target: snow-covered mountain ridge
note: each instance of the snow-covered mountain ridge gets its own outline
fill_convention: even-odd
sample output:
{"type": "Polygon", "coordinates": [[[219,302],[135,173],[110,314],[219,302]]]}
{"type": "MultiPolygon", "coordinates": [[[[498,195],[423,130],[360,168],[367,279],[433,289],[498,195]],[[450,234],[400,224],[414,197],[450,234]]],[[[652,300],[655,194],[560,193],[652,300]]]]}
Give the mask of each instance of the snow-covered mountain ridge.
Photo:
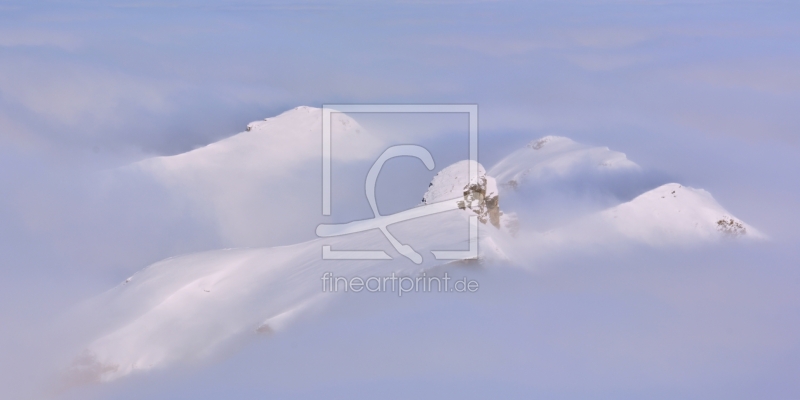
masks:
{"type": "MultiPolygon", "coordinates": [[[[415,275],[444,264],[430,256],[434,250],[462,250],[470,245],[467,234],[470,215],[479,216],[479,258],[519,265],[536,253],[569,253],[586,244],[602,244],[608,250],[621,243],[641,243],[651,246],[695,246],[727,239],[766,238],[763,234],[727,211],[706,191],[672,183],[649,190],[631,200],[573,220],[554,229],[542,230],[516,215],[515,211],[536,212],[537,203],[522,203],[525,210],[504,209],[504,195],[525,186],[536,191],[538,179],[564,179],[586,167],[613,172],[641,169],[623,154],[605,148],[582,145],[564,137],[548,136],[528,143],[487,170],[478,164],[478,178],[470,181],[467,160],[445,167],[432,180],[419,207],[457,198],[460,209],[392,224],[392,234],[425,256],[419,266],[400,256],[378,230],[312,240],[286,246],[219,250],[171,258],[149,266],[95,300],[89,307],[91,316],[109,322],[89,340],[68,373],[74,382],[109,381],[135,372],[159,368],[212,354],[239,338],[279,331],[296,315],[314,305],[323,306],[333,294],[320,292],[320,276],[332,270],[344,278],[392,273],[415,275]],[[394,257],[390,260],[323,260],[320,255],[323,244],[338,250],[382,250],[394,257]]],[[[245,132],[186,154],[143,161],[135,166],[154,175],[170,188],[188,189],[193,196],[208,196],[216,207],[222,226],[238,224],[237,218],[251,217],[247,209],[238,208],[249,194],[247,186],[261,179],[268,183],[295,170],[290,164],[301,164],[320,155],[315,144],[320,137],[321,115],[319,109],[300,107],[273,118],[249,124],[245,132]]],[[[342,115],[335,121],[341,138],[365,142],[343,156],[361,158],[379,155],[380,143],[364,132],[355,120],[342,115]]],[[[280,216],[291,224],[297,217],[287,210],[280,216]]],[[[302,202],[304,193],[300,191],[293,201],[302,202]]]]}
{"type": "MultiPolygon", "coordinates": [[[[292,166],[310,159],[317,160],[320,155],[321,142],[322,112],[319,108],[301,106],[285,112],[277,116],[249,123],[245,131],[206,146],[179,155],[150,158],[137,163],[138,167],[147,170],[165,180],[186,179],[198,176],[200,172],[217,174],[223,171],[253,171],[265,176],[281,174],[292,166]]],[[[375,136],[370,134],[353,119],[343,113],[332,113],[331,129],[334,140],[346,141],[347,145],[332,154],[340,160],[365,159],[372,156],[381,143],[375,136]]]]}
{"type": "Polygon", "coordinates": [[[593,147],[578,143],[566,137],[554,136],[546,136],[530,142],[524,147],[513,152],[494,165],[488,172],[501,185],[513,188],[526,184],[534,184],[536,180],[551,177],[562,177],[574,172],[579,168],[589,168],[605,171],[636,170],[641,169],[637,164],[627,159],[625,154],[610,150],[606,147],[593,147]]]}
{"type": "MultiPolygon", "coordinates": [[[[302,106],[263,120],[249,123],[246,130],[222,140],[182,154],[146,159],[124,168],[128,172],[141,175],[161,186],[188,212],[201,218],[203,224],[216,226],[221,245],[227,247],[262,246],[266,244],[287,244],[312,238],[320,204],[322,133],[322,109],[302,106]],[[295,213],[275,212],[290,203],[295,213]],[[281,231],[264,229],[264,226],[283,226],[281,231]]],[[[367,162],[384,148],[383,139],[361,127],[353,118],[341,113],[333,113],[331,122],[332,156],[335,163],[367,162]]]]}

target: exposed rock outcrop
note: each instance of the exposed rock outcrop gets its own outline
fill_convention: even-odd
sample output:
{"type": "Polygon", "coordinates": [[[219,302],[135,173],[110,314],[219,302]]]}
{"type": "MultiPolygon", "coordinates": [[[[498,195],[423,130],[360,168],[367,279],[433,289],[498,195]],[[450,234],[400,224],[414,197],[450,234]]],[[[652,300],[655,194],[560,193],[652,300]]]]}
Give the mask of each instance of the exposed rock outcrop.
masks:
{"type": "Polygon", "coordinates": [[[489,223],[500,229],[502,212],[499,206],[499,193],[495,179],[487,175],[485,169],[478,163],[478,176],[470,180],[469,173],[469,160],[464,160],[449,166],[438,173],[433,179],[422,201],[428,204],[445,200],[459,199],[458,205],[461,209],[470,210],[476,213],[481,223],[489,223]]]}

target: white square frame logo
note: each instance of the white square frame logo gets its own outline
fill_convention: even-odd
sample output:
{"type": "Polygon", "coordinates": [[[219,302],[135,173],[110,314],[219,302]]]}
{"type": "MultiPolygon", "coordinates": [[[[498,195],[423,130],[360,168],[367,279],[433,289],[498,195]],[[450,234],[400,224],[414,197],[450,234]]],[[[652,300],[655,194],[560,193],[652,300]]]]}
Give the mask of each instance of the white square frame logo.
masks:
{"type": "MultiPolygon", "coordinates": [[[[342,224],[322,224],[317,227],[317,235],[321,237],[339,236],[379,228],[396,250],[417,264],[422,263],[422,256],[409,246],[402,244],[388,232],[387,225],[437,213],[457,209],[457,200],[453,200],[427,204],[394,214],[384,216],[379,214],[374,197],[375,180],[384,162],[390,158],[398,156],[413,156],[421,159],[429,169],[434,169],[433,159],[427,149],[416,145],[400,145],[387,148],[372,167],[366,179],[367,196],[374,213],[374,218],[342,224]]],[[[478,104],[411,104],[407,105],[391,104],[325,104],[322,109],[323,133],[322,149],[323,165],[323,194],[322,215],[331,216],[331,136],[332,114],[337,113],[466,113],[469,117],[469,173],[470,181],[477,181],[478,175],[478,104]]],[[[463,251],[437,250],[431,251],[437,260],[457,260],[478,258],[478,217],[472,214],[469,218],[469,249],[463,251]]],[[[386,252],[378,250],[332,250],[330,245],[323,245],[323,259],[350,260],[376,260],[393,259],[386,252]]]]}

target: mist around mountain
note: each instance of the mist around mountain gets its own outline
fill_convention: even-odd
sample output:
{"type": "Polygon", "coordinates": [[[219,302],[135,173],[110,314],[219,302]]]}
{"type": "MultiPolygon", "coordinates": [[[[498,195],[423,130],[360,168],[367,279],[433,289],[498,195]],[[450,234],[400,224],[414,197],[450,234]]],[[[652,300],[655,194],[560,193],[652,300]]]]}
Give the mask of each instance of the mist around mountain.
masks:
{"type": "MultiPolygon", "coordinates": [[[[423,263],[415,264],[397,252],[377,229],[333,238],[318,238],[282,246],[228,248],[175,256],[149,266],[82,306],[74,318],[97,321],[84,335],[88,340],[63,371],[62,384],[68,387],[113,381],[131,375],[172,369],[188,363],[207,362],[255,340],[269,340],[288,333],[295,321],[322,312],[344,294],[320,291],[320,278],[329,272],[346,279],[394,274],[409,277],[474,272],[487,276],[512,269],[534,273],[550,260],[577,254],[615,257],[631,248],[684,252],[717,246],[748,246],[768,239],[763,233],[729,213],[707,191],[669,183],[645,190],[629,199],[627,193],[644,185],[642,168],[618,151],[581,144],[564,137],[548,136],[533,140],[487,169],[478,164],[478,178],[470,181],[468,160],[441,168],[432,179],[416,208],[451,202],[458,206],[450,211],[391,224],[391,234],[423,255],[423,263]],[[457,262],[435,260],[430,251],[469,248],[467,235],[470,215],[479,221],[478,256],[457,262]],[[338,249],[380,249],[390,255],[390,260],[325,260],[320,257],[323,245],[338,249]],[[554,209],[541,193],[554,193],[569,200],[560,202],[559,216],[549,215],[554,209]]],[[[248,232],[259,231],[262,238],[291,236],[306,225],[287,222],[304,218],[319,223],[318,198],[304,198],[301,187],[319,183],[295,174],[318,162],[321,109],[300,106],[275,117],[249,124],[245,132],[184,154],[147,159],[108,174],[140,174],[154,180],[175,199],[210,215],[218,235],[246,243],[248,232]]],[[[340,114],[334,122],[334,141],[346,150],[335,161],[365,160],[381,146],[381,140],[349,117],[340,114]]]]}

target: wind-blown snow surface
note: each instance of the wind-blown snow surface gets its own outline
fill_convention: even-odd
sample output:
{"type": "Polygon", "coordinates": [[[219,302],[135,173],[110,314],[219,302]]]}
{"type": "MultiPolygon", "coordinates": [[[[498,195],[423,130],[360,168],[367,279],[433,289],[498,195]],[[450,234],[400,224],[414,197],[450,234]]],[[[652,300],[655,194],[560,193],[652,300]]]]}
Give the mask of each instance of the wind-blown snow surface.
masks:
{"type": "Polygon", "coordinates": [[[506,249],[520,257],[524,255],[531,257],[549,256],[567,251],[592,247],[613,249],[619,246],[642,244],[657,248],[680,247],[684,248],[701,246],[726,240],[764,240],[766,236],[751,226],[734,216],[719,204],[707,191],[688,187],[675,183],[669,183],[644,193],[632,200],[599,212],[578,218],[565,225],[545,231],[527,228],[522,231],[523,240],[505,240],[506,249]]]}
{"type": "MultiPolygon", "coordinates": [[[[101,296],[89,308],[92,316],[115,322],[106,327],[107,333],[93,341],[76,360],[67,375],[68,382],[109,381],[134,372],[167,366],[173,363],[208,356],[238,337],[280,330],[292,315],[318,303],[324,304],[334,293],[323,293],[321,278],[328,271],[340,277],[388,276],[392,273],[412,277],[443,263],[431,257],[430,250],[464,250],[468,247],[469,217],[473,211],[468,209],[451,211],[392,225],[392,234],[424,255],[422,265],[413,264],[398,254],[378,230],[278,247],[253,249],[229,249],[193,254],[161,261],[132,276],[116,288],[101,296]],[[322,245],[330,245],[335,250],[382,250],[394,256],[394,260],[320,260],[322,245]]],[[[457,201],[470,181],[466,161],[444,169],[434,180],[431,188],[446,188],[448,192],[440,192],[436,201],[457,201]]],[[[486,230],[498,228],[482,225],[479,245],[482,260],[505,258],[486,230]]],[[[479,178],[485,179],[485,169],[478,164],[479,178]]],[[[496,185],[491,185],[492,194],[496,194],[496,185]]]]}
{"type": "Polygon", "coordinates": [[[554,136],[547,136],[532,141],[522,148],[509,155],[500,161],[487,172],[501,184],[515,187],[538,179],[550,177],[562,177],[574,172],[578,169],[587,167],[602,170],[639,170],[639,166],[630,160],[622,153],[610,150],[606,147],[593,147],[578,143],[566,137],[554,136]]]}
{"type": "Polygon", "coordinates": [[[752,227],[734,217],[726,210],[705,190],[686,187],[672,182],[642,194],[631,201],[604,211],[600,214],[600,223],[605,224],[627,239],[643,242],[655,246],[659,246],[694,242],[698,240],[713,241],[736,236],[763,239],[765,236],[752,227]]]}
{"type": "MultiPolygon", "coordinates": [[[[386,239],[376,230],[338,238],[320,239],[289,246],[254,249],[228,249],[177,257],[157,263],[134,275],[119,286],[98,298],[92,312],[94,318],[100,315],[116,322],[107,327],[109,332],[94,340],[76,362],[66,378],[77,381],[111,380],[136,371],[166,366],[172,363],[207,356],[237,337],[280,330],[282,321],[293,312],[330,297],[334,293],[323,293],[321,278],[326,271],[341,277],[389,276],[393,272],[405,276],[414,276],[420,271],[439,264],[430,254],[429,250],[459,250],[468,247],[468,215],[465,211],[455,210],[449,212],[396,224],[392,230],[395,235],[425,255],[422,265],[416,265],[396,253],[386,239]],[[394,256],[394,260],[320,260],[322,245],[331,245],[334,249],[383,250],[394,256]]],[[[482,246],[491,252],[492,242],[482,246]]]]}
{"type": "MultiPolygon", "coordinates": [[[[291,171],[293,167],[311,160],[319,161],[321,150],[322,109],[302,105],[277,116],[248,124],[246,131],[189,152],[172,156],[151,158],[137,164],[141,168],[149,171],[172,185],[184,180],[196,180],[211,184],[220,184],[226,174],[257,174],[259,178],[279,176],[291,171]]],[[[380,141],[368,133],[353,119],[343,113],[332,113],[331,129],[333,140],[347,143],[331,155],[341,161],[370,158],[377,151],[380,141]]]]}
{"type": "MultiPolygon", "coordinates": [[[[245,131],[220,141],[182,154],[147,159],[126,168],[124,172],[142,173],[156,180],[172,194],[175,202],[183,205],[192,214],[217,226],[222,242],[229,246],[261,246],[267,244],[286,244],[310,238],[319,213],[321,179],[322,129],[322,111],[318,108],[301,106],[264,120],[251,122],[245,131]],[[292,213],[281,212],[288,204],[294,209],[292,213]],[[276,226],[281,229],[264,228],[276,226]]],[[[383,141],[376,135],[369,133],[350,117],[341,113],[332,113],[331,127],[333,160],[339,164],[367,160],[380,151],[383,141]]]]}
{"type": "MultiPolygon", "coordinates": [[[[392,225],[392,234],[424,255],[423,265],[416,265],[396,253],[385,237],[376,230],[338,237],[313,240],[283,247],[220,250],[177,257],[155,263],[88,304],[83,311],[96,320],[105,321],[66,373],[68,382],[110,381],[138,371],[162,368],[179,363],[208,357],[248,337],[281,331],[294,316],[308,309],[326,304],[335,294],[323,292],[321,278],[326,271],[342,277],[386,276],[392,272],[413,277],[442,265],[431,257],[430,250],[462,250],[468,246],[468,215],[473,215],[470,209],[451,211],[392,225]],[[393,256],[393,260],[321,260],[322,245],[331,245],[334,250],[382,250],[393,256]]],[[[646,192],[633,199],[598,212],[581,215],[557,228],[544,230],[529,221],[508,218],[508,211],[536,211],[536,204],[516,203],[528,209],[504,209],[503,198],[523,186],[536,187],[535,177],[545,174],[566,180],[581,164],[603,169],[638,170],[638,166],[617,152],[580,145],[566,138],[545,137],[508,156],[487,172],[479,165],[479,174],[485,181],[486,198],[498,192],[490,171],[497,172],[505,184],[499,190],[499,207],[506,212],[502,225],[480,224],[480,254],[485,266],[496,260],[530,268],[529,261],[543,255],[570,253],[596,245],[613,249],[626,244],[642,244],[658,248],[713,243],[723,239],[764,238],[762,234],[721,207],[708,192],[675,184],[664,185],[646,192]],[[519,223],[519,230],[510,227],[510,222],[519,223]]],[[[234,178],[239,170],[266,177],[277,172],[260,170],[293,162],[275,153],[278,161],[259,158],[259,150],[247,150],[251,144],[270,154],[280,151],[258,144],[262,140],[279,146],[291,146],[292,139],[270,137],[290,130],[311,141],[315,110],[301,107],[276,118],[282,125],[273,132],[269,121],[250,124],[250,130],[220,143],[182,155],[143,162],[138,167],[152,171],[169,185],[197,185],[209,190],[234,178]]],[[[466,160],[443,169],[432,181],[423,198],[428,202],[460,198],[469,184],[466,160]]],[[[344,117],[345,134],[359,135],[357,123],[344,117]]],[[[353,150],[347,157],[365,157],[366,148],[353,150]]],[[[236,197],[235,190],[224,195],[236,197]]]]}

